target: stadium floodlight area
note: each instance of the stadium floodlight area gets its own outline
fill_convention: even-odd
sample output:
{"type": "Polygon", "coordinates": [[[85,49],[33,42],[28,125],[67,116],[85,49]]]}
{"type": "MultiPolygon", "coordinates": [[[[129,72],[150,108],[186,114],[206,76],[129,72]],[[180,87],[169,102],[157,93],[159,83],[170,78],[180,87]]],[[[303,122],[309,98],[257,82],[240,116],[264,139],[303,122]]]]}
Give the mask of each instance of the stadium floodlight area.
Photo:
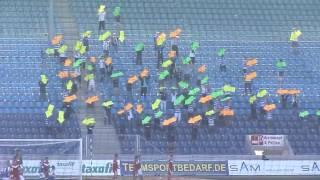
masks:
{"type": "Polygon", "coordinates": [[[48,157],[50,167],[55,166],[55,173],[57,178],[76,179],[82,179],[81,169],[82,157],[82,139],[0,139],[0,170],[8,166],[8,161],[12,161],[17,150],[21,150],[20,151],[22,155],[23,165],[23,176],[27,179],[39,179],[40,161],[48,157]]]}

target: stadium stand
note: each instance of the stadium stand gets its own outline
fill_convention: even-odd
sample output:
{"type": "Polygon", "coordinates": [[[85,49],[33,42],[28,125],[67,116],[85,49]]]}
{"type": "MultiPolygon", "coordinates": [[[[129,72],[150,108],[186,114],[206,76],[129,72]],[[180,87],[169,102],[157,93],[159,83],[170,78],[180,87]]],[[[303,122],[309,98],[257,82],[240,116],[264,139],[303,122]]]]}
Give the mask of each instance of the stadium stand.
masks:
{"type": "MultiPolygon", "coordinates": [[[[287,42],[279,40],[287,40],[291,27],[300,26],[306,38],[317,38],[319,12],[316,7],[319,1],[278,1],[272,0],[257,2],[251,0],[240,3],[235,0],[202,0],[197,3],[190,1],[156,0],[151,2],[146,0],[113,2],[108,2],[107,9],[111,12],[114,7],[121,6],[121,25],[120,29],[126,32],[128,37],[125,43],[119,47],[118,52],[111,50],[111,56],[114,60],[114,69],[124,72],[124,78],[120,78],[120,94],[126,95],[126,78],[141,71],[144,67],[148,68],[151,74],[148,86],[148,96],[143,101],[136,93],[130,101],[135,104],[142,101],[147,114],[151,114],[151,104],[158,96],[159,88],[155,54],[152,36],[157,31],[169,32],[178,27],[182,28],[183,32],[179,42],[180,57],[177,61],[177,68],[184,69],[181,59],[189,54],[191,41],[199,41],[200,47],[196,54],[196,68],[203,64],[208,67],[206,72],[209,76],[209,85],[213,90],[229,83],[238,89],[232,97],[232,106],[235,111],[235,116],[230,124],[225,127],[217,127],[215,133],[211,134],[205,124],[199,128],[197,141],[191,141],[191,127],[186,123],[179,123],[176,128],[176,153],[187,154],[248,154],[249,152],[245,147],[245,135],[258,133],[267,134],[282,134],[289,135],[289,140],[296,154],[318,154],[320,145],[317,141],[319,137],[319,123],[313,115],[307,122],[299,119],[298,113],[303,110],[314,112],[318,109],[319,95],[319,87],[317,83],[319,76],[317,58],[318,42],[300,42],[301,52],[297,55],[293,54],[287,42]],[[299,97],[298,109],[285,109],[277,108],[273,113],[272,124],[265,120],[251,121],[248,117],[250,113],[248,97],[243,95],[242,65],[245,57],[255,57],[260,61],[255,68],[259,76],[253,83],[254,93],[262,88],[268,90],[271,95],[269,101],[278,104],[280,98],[274,94],[280,87],[276,76],[277,72],[275,65],[277,59],[285,59],[288,65],[282,87],[299,89],[303,92],[299,97]],[[216,53],[219,48],[226,48],[227,73],[219,73],[219,61],[216,53]],[[134,46],[141,41],[145,44],[143,55],[143,66],[135,65],[134,61],[135,57],[134,46]],[[264,39],[280,41],[258,41],[264,39]],[[217,39],[232,39],[218,41],[217,39]],[[257,41],[244,41],[253,39],[257,41]]],[[[0,107],[1,117],[1,138],[79,138],[81,133],[76,116],[66,122],[64,132],[54,135],[46,133],[44,128],[43,115],[48,103],[39,101],[38,82],[40,73],[45,72],[50,79],[50,83],[48,92],[50,101],[60,107],[64,91],[60,81],[56,75],[60,68],[53,58],[42,58],[41,50],[48,48],[47,39],[27,38],[8,38],[0,40],[2,62],[0,66],[6,70],[1,72],[0,107]]],[[[31,36],[47,32],[47,1],[38,2],[34,0],[26,2],[22,1],[1,1],[0,5],[5,8],[1,17],[2,26],[1,33],[4,37],[13,37],[23,35],[31,36]]],[[[100,56],[102,52],[102,43],[98,41],[97,22],[96,10],[102,1],[71,0],[70,7],[81,32],[92,29],[93,35],[90,44],[90,50],[87,56],[100,56]]],[[[167,140],[164,132],[152,133],[151,141],[142,141],[142,152],[149,154],[156,152],[167,152],[167,140]]],[[[97,88],[102,95],[102,99],[111,98],[115,103],[113,110],[114,114],[129,101],[124,100],[123,96],[114,96],[110,90],[111,82],[106,83],[97,83],[97,88]]],[[[122,152],[126,154],[134,153],[134,141],[119,134],[122,152]]],[[[106,28],[115,32],[114,21],[112,17],[112,13],[108,13],[106,28]]],[[[165,117],[170,118],[174,113],[174,108],[169,102],[165,117]]],[[[143,127],[136,127],[129,134],[143,134],[143,127]]],[[[137,93],[141,87],[136,84],[133,91],[137,93]]],[[[169,45],[165,46],[164,54],[169,53],[169,45]]],[[[196,88],[196,81],[192,81],[190,85],[196,88]]],[[[176,84],[172,79],[170,85],[176,84]]],[[[201,108],[195,107],[199,112],[201,108]]],[[[61,28],[57,23],[57,29],[61,28]]]]}

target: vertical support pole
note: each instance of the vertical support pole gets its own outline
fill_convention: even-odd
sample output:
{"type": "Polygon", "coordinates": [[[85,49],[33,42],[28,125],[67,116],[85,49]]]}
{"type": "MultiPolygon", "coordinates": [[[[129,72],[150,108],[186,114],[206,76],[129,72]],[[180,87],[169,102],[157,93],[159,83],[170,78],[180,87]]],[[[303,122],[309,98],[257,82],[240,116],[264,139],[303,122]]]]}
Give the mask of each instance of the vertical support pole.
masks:
{"type": "Polygon", "coordinates": [[[80,146],[79,150],[80,156],[79,164],[80,168],[80,173],[79,171],[80,175],[80,178],[78,179],[82,180],[82,163],[83,155],[82,157],[83,153],[83,146],[82,148],[83,143],[83,139],[81,139],[83,138],[79,139],[79,144],[80,142],[79,146],[80,146]]]}
{"type": "Polygon", "coordinates": [[[49,0],[48,15],[48,37],[50,41],[54,36],[55,34],[54,21],[54,0],[49,0]]]}

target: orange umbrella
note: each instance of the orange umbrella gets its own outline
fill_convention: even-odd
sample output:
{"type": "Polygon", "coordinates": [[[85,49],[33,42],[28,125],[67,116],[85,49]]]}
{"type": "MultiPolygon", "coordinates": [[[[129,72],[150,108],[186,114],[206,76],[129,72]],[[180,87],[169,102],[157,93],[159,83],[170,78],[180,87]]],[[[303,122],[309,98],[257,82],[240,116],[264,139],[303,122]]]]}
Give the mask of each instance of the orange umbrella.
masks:
{"type": "Polygon", "coordinates": [[[92,104],[97,101],[99,100],[98,96],[90,96],[90,98],[89,96],[85,102],[88,104],[92,104]]]}
{"type": "Polygon", "coordinates": [[[143,109],[143,105],[141,104],[137,104],[136,106],[136,110],[135,108],[136,112],[138,112],[140,115],[142,113],[143,109]]]}
{"type": "Polygon", "coordinates": [[[199,102],[203,104],[208,102],[213,99],[212,98],[210,95],[206,95],[208,96],[201,97],[199,101],[199,102]]]}
{"type": "Polygon", "coordinates": [[[175,122],[177,121],[175,120],[177,120],[175,116],[172,117],[163,121],[163,126],[167,126],[175,122]]]}
{"type": "Polygon", "coordinates": [[[124,109],[120,109],[117,113],[119,115],[123,114],[125,111],[124,109]]]}
{"type": "Polygon", "coordinates": [[[129,111],[133,106],[131,103],[127,103],[124,107],[125,112],[126,111],[129,111]]]}
{"type": "Polygon", "coordinates": [[[77,99],[76,95],[73,95],[69,96],[65,96],[63,102],[71,102],[77,99]]]}
{"type": "Polygon", "coordinates": [[[132,75],[134,76],[130,76],[128,79],[128,83],[131,84],[135,83],[138,79],[136,75],[132,75]]]}
{"type": "Polygon", "coordinates": [[[300,92],[300,90],[292,89],[278,89],[277,92],[277,94],[282,95],[293,95],[301,93],[300,92]]]}
{"type": "Polygon", "coordinates": [[[189,117],[188,123],[193,124],[194,124],[200,121],[201,119],[202,121],[202,116],[200,115],[196,115],[198,116],[194,116],[190,118],[189,117]]]}
{"type": "Polygon", "coordinates": [[[246,61],[246,66],[248,66],[248,67],[256,65],[258,61],[257,60],[256,58],[247,58],[246,61]]]}
{"type": "Polygon", "coordinates": [[[206,70],[206,66],[205,65],[201,65],[198,69],[199,74],[200,73],[204,73],[206,70]]]}
{"type": "Polygon", "coordinates": [[[178,27],[175,31],[171,32],[170,33],[170,38],[175,38],[180,35],[180,33],[183,31],[179,28],[178,27]]]}
{"type": "Polygon", "coordinates": [[[105,64],[109,65],[112,64],[112,59],[113,58],[109,57],[105,59],[105,64]]]}
{"type": "Polygon", "coordinates": [[[268,112],[273,110],[277,107],[276,106],[275,104],[268,104],[264,106],[263,109],[268,112]]]}
{"type": "Polygon", "coordinates": [[[147,77],[149,74],[149,70],[146,68],[142,70],[140,74],[141,77],[144,78],[142,77],[147,77]]]}
{"type": "Polygon", "coordinates": [[[234,116],[234,111],[231,109],[224,108],[226,109],[222,109],[220,112],[220,115],[225,116],[234,116]]]}
{"type": "Polygon", "coordinates": [[[169,51],[168,56],[169,58],[173,58],[176,57],[176,51],[171,51],[173,50],[169,51]]]}
{"type": "Polygon", "coordinates": [[[69,67],[72,63],[72,60],[68,58],[68,59],[65,60],[64,65],[65,67],[69,67]]]}
{"type": "Polygon", "coordinates": [[[58,74],[58,76],[62,79],[67,78],[69,75],[70,74],[66,71],[60,71],[58,74]]]}
{"type": "Polygon", "coordinates": [[[52,46],[53,45],[56,45],[60,43],[63,38],[63,35],[57,35],[53,37],[51,41],[52,46]]]}
{"type": "Polygon", "coordinates": [[[255,71],[250,73],[249,72],[246,76],[245,74],[245,81],[250,81],[257,77],[257,73],[255,71]]]}

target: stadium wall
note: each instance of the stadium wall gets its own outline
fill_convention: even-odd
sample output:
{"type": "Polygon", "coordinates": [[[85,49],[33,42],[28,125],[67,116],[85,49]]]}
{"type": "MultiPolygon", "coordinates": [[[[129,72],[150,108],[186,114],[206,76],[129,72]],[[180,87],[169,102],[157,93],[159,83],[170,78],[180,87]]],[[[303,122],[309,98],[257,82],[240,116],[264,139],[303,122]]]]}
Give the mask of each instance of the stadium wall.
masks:
{"type": "MultiPolygon", "coordinates": [[[[320,175],[320,160],[250,160],[206,161],[174,161],[174,176],[289,176],[316,176],[320,175]]],[[[50,164],[56,166],[56,176],[77,176],[80,172],[82,176],[90,176],[94,177],[101,176],[112,176],[112,160],[83,160],[81,164],[76,160],[51,160],[50,164]]],[[[167,175],[167,161],[152,160],[154,161],[142,161],[142,169],[144,176],[160,176],[167,175]]],[[[34,177],[39,176],[39,161],[35,160],[24,160],[24,175],[28,177],[34,177]]],[[[133,162],[131,161],[122,160],[117,162],[121,165],[118,172],[121,176],[132,176],[133,162]]]]}

